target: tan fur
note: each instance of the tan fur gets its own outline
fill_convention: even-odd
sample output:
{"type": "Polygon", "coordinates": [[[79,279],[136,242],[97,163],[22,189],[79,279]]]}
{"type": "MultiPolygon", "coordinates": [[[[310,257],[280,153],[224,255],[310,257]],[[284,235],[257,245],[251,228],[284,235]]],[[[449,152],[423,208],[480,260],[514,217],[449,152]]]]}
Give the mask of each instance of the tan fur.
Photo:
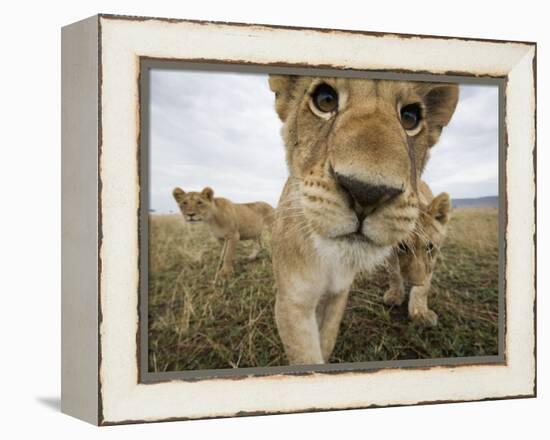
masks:
{"type": "Polygon", "coordinates": [[[182,214],[188,223],[203,222],[207,224],[213,235],[223,243],[222,255],[223,259],[223,265],[219,275],[226,275],[233,272],[233,261],[237,243],[241,240],[254,240],[254,247],[248,259],[255,259],[261,248],[261,234],[265,227],[270,227],[274,217],[274,209],[268,204],[264,202],[257,202],[240,204],[234,203],[225,198],[215,198],[213,190],[207,186],[200,192],[185,192],[180,187],[173,189],[173,194],[182,214]]]}
{"type": "Polygon", "coordinates": [[[437,259],[446,234],[451,207],[450,196],[446,193],[442,193],[434,198],[427,184],[423,182],[420,188],[422,196],[421,212],[416,224],[413,234],[396,248],[388,260],[388,266],[390,285],[384,296],[384,302],[388,305],[401,305],[406,297],[405,285],[410,286],[410,292],[408,308],[410,318],[422,324],[429,326],[437,326],[438,319],[437,314],[428,308],[428,299],[431,281],[437,259]]]}
{"type": "Polygon", "coordinates": [[[407,238],[414,228],[419,213],[416,183],[427,160],[430,147],[436,143],[442,130],[453,114],[458,98],[457,85],[336,78],[322,78],[291,76],[270,76],[269,84],[276,97],[275,108],[283,123],[282,134],[285,144],[289,175],[279,203],[273,228],[273,261],[277,292],[275,312],[278,330],[290,363],[312,364],[326,362],[332,353],[351,283],[358,271],[371,269],[385,260],[394,245],[407,238]],[[392,198],[384,196],[377,204],[361,204],[339,182],[337,175],[344,175],[373,186],[398,188],[402,193],[392,198]],[[330,114],[319,114],[312,103],[315,90],[323,82],[338,91],[338,108],[330,114]],[[418,130],[412,135],[404,130],[400,118],[400,107],[416,103],[423,108],[424,116],[418,130]]]}

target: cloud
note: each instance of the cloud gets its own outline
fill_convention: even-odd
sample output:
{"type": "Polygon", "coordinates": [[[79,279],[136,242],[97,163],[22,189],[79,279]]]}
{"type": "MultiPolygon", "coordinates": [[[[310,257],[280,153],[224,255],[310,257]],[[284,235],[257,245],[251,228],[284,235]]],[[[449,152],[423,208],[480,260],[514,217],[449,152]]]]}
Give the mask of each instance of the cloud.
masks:
{"type": "Polygon", "coordinates": [[[497,86],[460,85],[460,99],[455,113],[449,125],[444,129],[439,143],[433,147],[430,160],[422,178],[429,183],[435,194],[445,190],[455,198],[479,197],[498,194],[498,90],[497,86]]]}
{"type": "MultiPolygon", "coordinates": [[[[188,190],[198,190],[210,185],[218,196],[226,197],[236,202],[263,200],[276,205],[287,174],[283,145],[280,134],[280,122],[273,108],[273,97],[268,87],[266,74],[253,74],[161,69],[153,69],[151,73],[150,92],[150,207],[160,212],[176,211],[176,206],[170,194],[175,185],[188,190]]],[[[476,86],[461,86],[461,97],[453,120],[445,130],[438,145],[433,148],[432,155],[424,176],[436,192],[447,191],[454,197],[473,197],[498,194],[498,92],[496,87],[476,86]]]]}
{"type": "Polygon", "coordinates": [[[268,87],[266,75],[219,73],[154,69],[151,74],[150,185],[151,208],[164,212],[176,209],[170,194],[173,187],[180,186],[189,190],[197,190],[210,185],[219,196],[223,196],[237,202],[264,200],[275,206],[287,175],[283,146],[280,135],[280,123],[273,109],[273,96],[268,87]]]}

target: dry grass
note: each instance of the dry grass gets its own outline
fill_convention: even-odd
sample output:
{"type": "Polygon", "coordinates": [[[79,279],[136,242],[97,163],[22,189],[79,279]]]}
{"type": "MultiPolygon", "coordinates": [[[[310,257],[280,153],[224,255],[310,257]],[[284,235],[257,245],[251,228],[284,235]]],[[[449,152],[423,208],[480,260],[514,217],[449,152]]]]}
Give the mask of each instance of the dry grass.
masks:
{"type": "MultiPolygon", "coordinates": [[[[190,227],[178,216],[152,216],[150,221],[149,316],[149,364],[151,371],[177,371],[181,370],[285,365],[286,361],[273,319],[273,309],[275,294],[268,246],[260,254],[257,260],[250,262],[243,257],[251,250],[248,243],[239,244],[235,275],[224,284],[213,284],[221,246],[202,225],[190,227]]],[[[331,362],[344,362],[488,355],[497,354],[498,289],[498,212],[491,208],[461,208],[454,211],[447,240],[434,278],[431,301],[432,308],[439,314],[440,322],[437,328],[429,329],[415,325],[407,319],[406,306],[388,309],[381,301],[387,282],[383,272],[358,277],[354,285],[331,362]]]]}
{"type": "Polygon", "coordinates": [[[455,208],[452,212],[452,220],[448,233],[448,242],[463,246],[473,251],[483,254],[490,251],[491,249],[495,249],[498,242],[498,210],[495,208],[455,208]]]}

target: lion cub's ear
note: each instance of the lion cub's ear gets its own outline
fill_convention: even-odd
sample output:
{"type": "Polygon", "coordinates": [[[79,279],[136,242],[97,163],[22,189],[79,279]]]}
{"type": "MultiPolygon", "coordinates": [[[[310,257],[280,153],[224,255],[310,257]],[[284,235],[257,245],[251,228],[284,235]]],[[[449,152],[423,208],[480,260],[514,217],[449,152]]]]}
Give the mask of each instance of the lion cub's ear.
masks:
{"type": "Polygon", "coordinates": [[[448,222],[451,209],[451,201],[450,197],[448,193],[444,192],[435,197],[429,205],[428,208],[430,215],[443,225],[444,225],[448,222]]]}
{"type": "Polygon", "coordinates": [[[438,140],[442,130],[450,121],[455,111],[459,97],[459,88],[458,84],[446,83],[426,83],[420,86],[420,93],[424,95],[424,103],[426,107],[426,116],[430,129],[430,146],[433,146],[438,140]]]}
{"type": "Polygon", "coordinates": [[[201,194],[211,201],[213,199],[214,193],[213,189],[209,187],[205,187],[202,191],[201,194]]]}
{"type": "Polygon", "coordinates": [[[445,127],[450,121],[453,115],[457,105],[459,96],[459,88],[458,84],[446,83],[442,83],[438,84],[433,84],[429,91],[425,97],[425,102],[430,119],[430,122],[439,127],[445,127]]]}
{"type": "Polygon", "coordinates": [[[289,105],[292,98],[292,92],[297,79],[297,76],[283,75],[269,75],[269,84],[270,88],[275,94],[275,109],[280,119],[284,122],[288,115],[289,105]]]}
{"type": "Polygon", "coordinates": [[[185,194],[185,193],[181,188],[177,187],[176,186],[172,192],[174,199],[179,203],[182,201],[185,194]]]}

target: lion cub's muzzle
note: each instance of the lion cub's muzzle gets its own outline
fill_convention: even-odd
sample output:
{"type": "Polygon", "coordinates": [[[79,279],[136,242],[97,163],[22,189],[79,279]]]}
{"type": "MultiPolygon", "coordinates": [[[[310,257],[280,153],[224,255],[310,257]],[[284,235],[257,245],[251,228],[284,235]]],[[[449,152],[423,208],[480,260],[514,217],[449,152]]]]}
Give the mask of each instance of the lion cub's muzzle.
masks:
{"type": "Polygon", "coordinates": [[[354,209],[360,220],[364,220],[365,216],[372,212],[379,207],[393,200],[405,191],[401,188],[391,187],[384,185],[375,185],[361,180],[354,177],[347,176],[336,172],[335,175],[337,181],[341,188],[349,194],[355,203],[354,209]]]}
{"type": "Polygon", "coordinates": [[[185,219],[186,217],[187,222],[192,223],[200,222],[202,219],[194,213],[187,213],[189,214],[185,214],[185,219]]]}

